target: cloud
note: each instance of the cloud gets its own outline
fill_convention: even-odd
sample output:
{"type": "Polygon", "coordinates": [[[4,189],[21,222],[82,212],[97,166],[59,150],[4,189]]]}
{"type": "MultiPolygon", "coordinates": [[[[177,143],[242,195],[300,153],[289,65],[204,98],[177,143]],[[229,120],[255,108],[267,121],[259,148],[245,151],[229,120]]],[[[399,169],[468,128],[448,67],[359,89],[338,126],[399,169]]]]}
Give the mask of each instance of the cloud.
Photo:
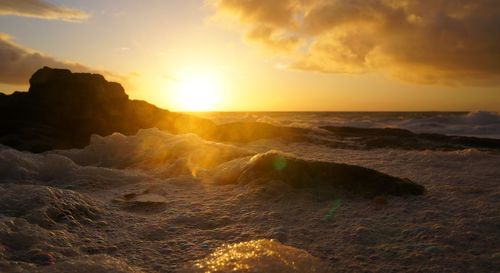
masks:
{"type": "Polygon", "coordinates": [[[54,58],[24,47],[13,42],[8,35],[0,33],[0,83],[16,85],[22,85],[26,84],[33,73],[44,66],[47,66],[57,68],[66,68],[74,71],[98,73],[102,74],[114,80],[116,79],[126,81],[126,77],[113,74],[105,71],[94,69],[84,65],[76,63],[58,60],[54,58]]]}
{"type": "Polygon", "coordinates": [[[10,15],[30,17],[53,20],[62,20],[66,21],[75,22],[81,21],[88,18],[88,14],[82,11],[74,9],[64,7],[52,4],[47,2],[43,0],[2,0],[0,3],[0,15],[10,15]]]}
{"type": "Polygon", "coordinates": [[[283,0],[279,1],[259,0],[215,0],[214,5],[218,14],[228,14],[244,25],[247,39],[270,48],[274,51],[279,50],[284,52],[291,68],[329,73],[355,73],[378,72],[390,75],[406,81],[426,84],[473,85],[500,85],[500,11],[500,0],[441,0],[425,1],[403,0],[283,0]]]}
{"type": "Polygon", "coordinates": [[[270,48],[276,51],[288,51],[294,49],[298,44],[299,40],[296,36],[291,36],[277,35],[275,29],[265,26],[259,26],[252,29],[247,33],[246,38],[251,41],[254,41],[265,44],[270,48]]]}

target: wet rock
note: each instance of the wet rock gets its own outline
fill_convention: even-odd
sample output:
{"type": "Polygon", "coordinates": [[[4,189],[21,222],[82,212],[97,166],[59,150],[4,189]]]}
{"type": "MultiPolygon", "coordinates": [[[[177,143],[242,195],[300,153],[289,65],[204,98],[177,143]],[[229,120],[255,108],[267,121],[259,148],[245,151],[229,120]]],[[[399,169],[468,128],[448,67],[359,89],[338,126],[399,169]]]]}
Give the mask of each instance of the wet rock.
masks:
{"type": "Polygon", "coordinates": [[[385,195],[422,195],[425,191],[424,187],[407,179],[400,178],[381,173],[375,170],[353,165],[322,161],[316,161],[303,159],[284,154],[275,151],[271,151],[266,153],[258,154],[249,159],[248,163],[244,167],[236,182],[241,183],[246,183],[258,181],[264,182],[277,180],[283,182],[296,188],[312,188],[319,187],[323,189],[331,188],[346,191],[352,193],[370,196],[385,195]]]}
{"type": "Polygon", "coordinates": [[[337,137],[343,140],[350,140],[357,144],[359,149],[361,147],[366,149],[389,148],[415,150],[454,150],[470,148],[489,149],[500,150],[500,140],[496,139],[490,139],[471,137],[455,136],[451,136],[436,134],[418,134],[404,129],[394,128],[365,128],[351,127],[329,126],[319,127],[328,131],[337,137]]]}

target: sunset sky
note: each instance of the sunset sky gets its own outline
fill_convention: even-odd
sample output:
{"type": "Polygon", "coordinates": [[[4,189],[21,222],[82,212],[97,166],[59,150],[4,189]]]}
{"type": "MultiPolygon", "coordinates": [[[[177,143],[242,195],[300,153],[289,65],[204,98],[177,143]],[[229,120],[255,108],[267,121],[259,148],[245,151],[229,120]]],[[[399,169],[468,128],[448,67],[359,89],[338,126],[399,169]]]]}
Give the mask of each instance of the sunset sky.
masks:
{"type": "Polygon", "coordinates": [[[131,98],[145,100],[171,110],[268,111],[407,111],[500,110],[500,0],[446,0],[424,1],[400,0],[185,0],[142,1],[124,0],[0,0],[0,91],[10,93],[15,90],[27,90],[30,74],[44,65],[105,74],[107,78],[122,83],[131,98]]]}

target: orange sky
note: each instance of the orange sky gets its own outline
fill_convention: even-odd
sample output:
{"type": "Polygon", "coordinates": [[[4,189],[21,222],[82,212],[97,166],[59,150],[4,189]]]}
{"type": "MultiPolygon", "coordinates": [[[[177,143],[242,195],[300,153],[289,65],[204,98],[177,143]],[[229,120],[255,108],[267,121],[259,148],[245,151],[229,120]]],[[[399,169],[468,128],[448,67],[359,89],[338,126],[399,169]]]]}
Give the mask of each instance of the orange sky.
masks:
{"type": "Polygon", "coordinates": [[[149,1],[145,4],[138,1],[100,0],[81,1],[20,0],[0,4],[0,91],[26,90],[29,77],[40,66],[67,67],[75,71],[89,71],[103,73],[110,79],[122,82],[132,98],[143,99],[172,110],[265,111],[407,111],[500,110],[500,28],[500,3],[483,0],[396,1],[392,0],[349,1],[345,0],[288,0],[278,1],[256,0],[225,0],[149,1]]]}

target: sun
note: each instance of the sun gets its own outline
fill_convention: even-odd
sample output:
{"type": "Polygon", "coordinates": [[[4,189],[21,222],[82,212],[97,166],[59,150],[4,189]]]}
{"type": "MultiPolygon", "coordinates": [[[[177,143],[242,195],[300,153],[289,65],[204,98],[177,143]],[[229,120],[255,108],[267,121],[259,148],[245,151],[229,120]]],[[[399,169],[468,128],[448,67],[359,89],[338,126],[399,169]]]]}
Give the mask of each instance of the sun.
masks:
{"type": "Polygon", "coordinates": [[[209,111],[214,110],[221,99],[221,91],[219,78],[212,74],[208,73],[202,73],[204,74],[191,75],[185,76],[178,80],[174,87],[174,98],[177,108],[182,111],[194,112],[201,111],[209,111]]]}

